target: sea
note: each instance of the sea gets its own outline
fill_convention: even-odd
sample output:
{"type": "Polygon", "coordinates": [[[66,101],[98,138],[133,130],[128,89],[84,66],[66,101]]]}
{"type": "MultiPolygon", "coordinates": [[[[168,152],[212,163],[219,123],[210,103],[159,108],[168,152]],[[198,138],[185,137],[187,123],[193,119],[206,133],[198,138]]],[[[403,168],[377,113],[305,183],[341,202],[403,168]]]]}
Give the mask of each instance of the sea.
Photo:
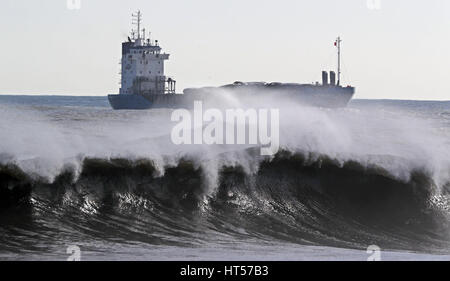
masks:
{"type": "Polygon", "coordinates": [[[275,155],[262,156],[256,146],[248,145],[175,145],[170,138],[175,124],[171,119],[171,109],[113,111],[104,96],[30,96],[0,95],[0,260],[120,260],[193,261],[216,260],[220,261],[387,260],[450,260],[450,101],[372,100],[355,99],[345,108],[316,108],[290,104],[280,108],[279,150],[275,155]]]}

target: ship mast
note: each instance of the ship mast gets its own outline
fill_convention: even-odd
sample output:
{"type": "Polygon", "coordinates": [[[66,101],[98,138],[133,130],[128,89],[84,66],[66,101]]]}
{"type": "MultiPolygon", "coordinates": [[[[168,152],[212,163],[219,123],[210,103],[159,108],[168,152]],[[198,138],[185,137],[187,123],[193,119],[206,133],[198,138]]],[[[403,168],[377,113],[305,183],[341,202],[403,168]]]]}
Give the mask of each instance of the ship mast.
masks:
{"type": "Polygon", "coordinates": [[[139,9],[135,15],[133,12],[132,17],[132,24],[138,25],[137,26],[137,32],[138,36],[137,39],[139,40],[141,37],[141,32],[140,27],[142,19],[142,15],[140,10],[139,9]]]}
{"type": "Polygon", "coordinates": [[[338,37],[335,43],[335,45],[338,49],[338,64],[337,68],[338,78],[337,85],[340,86],[340,84],[341,78],[340,80],[341,72],[341,65],[340,67],[341,61],[341,43],[342,41],[340,37],[338,37]]]}

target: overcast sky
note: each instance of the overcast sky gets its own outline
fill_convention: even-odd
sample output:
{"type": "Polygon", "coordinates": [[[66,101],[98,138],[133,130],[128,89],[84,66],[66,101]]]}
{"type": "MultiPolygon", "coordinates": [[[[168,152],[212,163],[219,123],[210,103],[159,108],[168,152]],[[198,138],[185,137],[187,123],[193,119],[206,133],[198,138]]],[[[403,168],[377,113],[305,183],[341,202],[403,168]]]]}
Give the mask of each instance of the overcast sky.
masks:
{"type": "Polygon", "coordinates": [[[68,10],[66,0],[2,0],[0,4],[0,94],[52,94],[75,95],[104,95],[119,92],[121,44],[131,30],[131,13],[140,8],[144,15],[144,24],[152,33],[152,39],[158,39],[165,52],[172,54],[166,65],[166,74],[178,80],[178,91],[191,86],[219,85],[237,81],[272,81],[309,83],[320,80],[321,69],[330,70],[336,68],[336,50],[332,43],[339,34],[342,38],[343,84],[357,86],[356,98],[422,99],[450,100],[450,1],[444,0],[297,0],[81,0],[81,10],[68,10]]]}

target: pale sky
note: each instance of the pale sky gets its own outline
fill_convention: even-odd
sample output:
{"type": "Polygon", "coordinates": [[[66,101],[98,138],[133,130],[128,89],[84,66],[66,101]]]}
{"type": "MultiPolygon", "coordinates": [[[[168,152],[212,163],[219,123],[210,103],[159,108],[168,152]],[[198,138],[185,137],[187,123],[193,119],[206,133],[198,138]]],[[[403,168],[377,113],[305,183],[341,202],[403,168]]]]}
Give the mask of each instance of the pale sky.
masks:
{"type": "Polygon", "coordinates": [[[268,81],[308,83],[320,80],[321,69],[331,70],[336,67],[336,50],[333,43],[337,36],[342,36],[343,84],[356,86],[356,98],[425,99],[450,100],[450,0],[368,0],[346,0],[116,0],[81,0],[81,10],[68,10],[66,0],[2,0],[0,4],[0,94],[104,95],[118,93],[120,77],[121,42],[125,40],[131,28],[131,13],[139,8],[144,13],[144,26],[152,32],[152,39],[158,39],[164,51],[172,55],[166,63],[166,75],[177,79],[177,91],[194,86],[216,86],[237,81],[268,81]]]}

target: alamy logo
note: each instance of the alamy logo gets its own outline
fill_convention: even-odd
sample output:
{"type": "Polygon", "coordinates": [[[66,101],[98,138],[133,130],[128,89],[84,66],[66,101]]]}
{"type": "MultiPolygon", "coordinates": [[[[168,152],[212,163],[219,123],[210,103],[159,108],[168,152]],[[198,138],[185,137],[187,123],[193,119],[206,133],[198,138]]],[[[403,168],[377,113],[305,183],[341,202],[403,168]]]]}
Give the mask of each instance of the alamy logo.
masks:
{"type": "Polygon", "coordinates": [[[220,144],[235,145],[261,145],[260,151],[261,155],[273,155],[277,153],[279,149],[279,109],[228,109],[224,111],[217,109],[208,109],[203,112],[203,103],[195,100],[193,113],[186,109],[177,109],[172,112],[171,121],[178,122],[173,128],[171,134],[172,142],[177,145],[205,144],[207,145],[220,144]]]}
{"type": "Polygon", "coordinates": [[[67,9],[72,10],[77,10],[81,9],[81,0],[67,0],[67,9]]]}
{"type": "Polygon", "coordinates": [[[379,246],[375,245],[370,245],[367,249],[366,253],[370,255],[367,259],[367,261],[381,261],[381,249],[379,246]]]}
{"type": "Polygon", "coordinates": [[[381,8],[381,0],[367,0],[367,8],[371,10],[380,10],[381,8]]]}
{"type": "Polygon", "coordinates": [[[80,261],[81,259],[81,250],[78,246],[74,245],[67,246],[66,253],[70,255],[67,259],[67,261],[80,261]]]}

